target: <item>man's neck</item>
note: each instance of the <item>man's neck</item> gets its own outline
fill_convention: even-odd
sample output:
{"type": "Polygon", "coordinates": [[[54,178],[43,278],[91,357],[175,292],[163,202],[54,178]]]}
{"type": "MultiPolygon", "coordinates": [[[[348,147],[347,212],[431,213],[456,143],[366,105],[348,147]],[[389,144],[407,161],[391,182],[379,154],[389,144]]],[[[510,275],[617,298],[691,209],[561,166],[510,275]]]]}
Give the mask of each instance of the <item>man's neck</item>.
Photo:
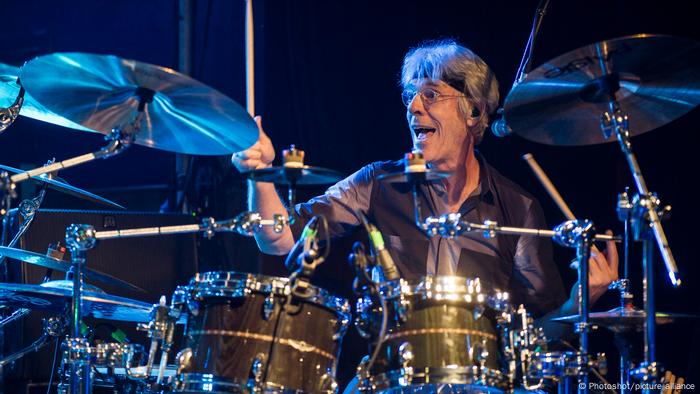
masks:
{"type": "Polygon", "coordinates": [[[477,188],[479,183],[480,165],[474,153],[474,150],[470,148],[453,163],[441,163],[441,165],[436,165],[435,169],[441,171],[449,171],[454,174],[442,181],[445,187],[447,196],[447,203],[452,212],[456,212],[464,202],[477,188]]]}

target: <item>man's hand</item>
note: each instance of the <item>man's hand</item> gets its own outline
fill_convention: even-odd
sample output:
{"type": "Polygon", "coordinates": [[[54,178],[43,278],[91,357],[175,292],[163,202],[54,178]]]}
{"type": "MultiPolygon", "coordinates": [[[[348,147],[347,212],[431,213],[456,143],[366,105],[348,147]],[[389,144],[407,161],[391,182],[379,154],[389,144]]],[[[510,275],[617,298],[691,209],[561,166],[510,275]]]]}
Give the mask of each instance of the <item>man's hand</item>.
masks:
{"type": "MultiPolygon", "coordinates": [[[[608,287],[611,283],[619,278],[618,271],[618,255],[615,243],[614,241],[606,241],[606,248],[604,252],[599,251],[594,245],[591,250],[591,257],[589,261],[589,280],[590,298],[593,303],[607,291],[608,287]]],[[[612,235],[612,231],[608,230],[605,234],[612,235]]]]}
{"type": "Polygon", "coordinates": [[[243,172],[249,171],[257,169],[270,167],[275,157],[275,153],[274,148],[270,139],[265,133],[261,124],[261,117],[257,115],[254,119],[258,127],[260,135],[258,141],[251,147],[243,151],[237,152],[232,155],[231,161],[238,171],[243,172]]]}
{"type": "MultiPolygon", "coordinates": [[[[591,304],[596,302],[607,290],[609,285],[614,281],[618,279],[618,255],[615,243],[614,241],[606,241],[606,251],[602,252],[594,245],[591,249],[591,256],[589,260],[589,272],[588,276],[589,284],[589,299],[591,304]]],[[[566,305],[566,310],[572,313],[577,313],[578,303],[578,293],[579,283],[577,282],[572,288],[570,294],[570,298],[566,305]]],[[[612,235],[612,233],[609,229],[605,234],[612,235]]]]}

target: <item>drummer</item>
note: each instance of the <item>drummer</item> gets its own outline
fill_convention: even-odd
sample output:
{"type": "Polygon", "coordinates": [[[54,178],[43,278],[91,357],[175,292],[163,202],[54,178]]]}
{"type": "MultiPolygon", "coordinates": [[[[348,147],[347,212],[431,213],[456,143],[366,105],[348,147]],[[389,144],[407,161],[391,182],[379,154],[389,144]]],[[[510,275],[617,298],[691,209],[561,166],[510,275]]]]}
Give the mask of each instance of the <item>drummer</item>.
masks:
{"type": "MultiPolygon", "coordinates": [[[[567,300],[562,280],[552,258],[551,240],[532,236],[501,235],[487,239],[478,234],[469,234],[453,239],[438,237],[427,238],[414,224],[412,194],[408,186],[377,181],[379,175],[404,170],[400,160],[370,163],[331,187],[322,195],[294,207],[298,220],[293,229],[287,228],[279,234],[267,228],[254,235],[261,252],[277,255],[287,254],[295,244],[295,235],[311,217],[321,214],[329,220],[332,236],[341,237],[362,224],[355,211],[362,211],[383,234],[389,250],[403,278],[415,279],[428,274],[479,277],[486,289],[509,290],[514,303],[524,303],[533,316],[577,314],[577,286],[573,287],[567,300]]],[[[421,186],[419,194],[424,211],[434,216],[458,211],[464,220],[481,223],[488,218],[506,227],[547,228],[542,209],[535,198],[495,170],[475,148],[481,141],[489,122],[489,115],[497,109],[499,97],[497,80],[488,66],[470,50],[451,40],[426,43],[409,51],[404,58],[401,77],[408,129],[415,148],[422,151],[430,169],[453,172],[450,177],[421,186]]],[[[592,252],[589,277],[591,299],[594,303],[617,277],[618,260],[615,244],[610,242],[604,254],[596,249],[592,252]]],[[[270,167],[276,154],[272,143],[263,130],[260,117],[255,117],[261,137],[250,149],[233,154],[232,161],[239,172],[270,167]]],[[[250,182],[248,208],[267,218],[286,210],[272,183],[250,182]]]]}

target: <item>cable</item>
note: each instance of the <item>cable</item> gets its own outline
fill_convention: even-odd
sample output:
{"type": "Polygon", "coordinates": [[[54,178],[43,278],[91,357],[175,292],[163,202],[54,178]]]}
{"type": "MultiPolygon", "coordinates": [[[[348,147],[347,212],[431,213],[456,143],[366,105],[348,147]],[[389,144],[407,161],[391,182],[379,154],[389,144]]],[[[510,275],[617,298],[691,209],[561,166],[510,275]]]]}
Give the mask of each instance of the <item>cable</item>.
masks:
{"type": "Polygon", "coordinates": [[[56,360],[61,341],[60,342],[57,338],[56,340],[56,344],[52,361],[52,364],[50,372],[50,379],[48,383],[47,392],[47,394],[50,394],[53,381],[54,374],[55,372],[56,360]]]}

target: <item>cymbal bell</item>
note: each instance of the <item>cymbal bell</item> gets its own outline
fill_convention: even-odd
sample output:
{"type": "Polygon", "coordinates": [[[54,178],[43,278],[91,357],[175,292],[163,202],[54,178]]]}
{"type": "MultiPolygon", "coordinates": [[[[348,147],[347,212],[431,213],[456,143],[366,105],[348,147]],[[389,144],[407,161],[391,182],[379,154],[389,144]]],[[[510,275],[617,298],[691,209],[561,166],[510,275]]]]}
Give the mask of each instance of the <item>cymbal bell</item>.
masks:
{"type": "MultiPolygon", "coordinates": [[[[46,184],[47,187],[72,196],[96,203],[123,210],[127,208],[117,203],[66,183],[56,179],[52,179],[44,175],[40,176],[36,176],[31,178],[34,182],[46,184]]],[[[19,169],[3,165],[0,165],[0,171],[6,171],[11,174],[23,173],[24,171],[19,169]]]]}
{"type": "MultiPolygon", "coordinates": [[[[614,332],[639,331],[643,329],[646,318],[646,314],[644,310],[634,309],[626,309],[620,307],[604,312],[595,312],[589,313],[589,320],[591,324],[597,325],[608,329],[614,332]]],[[[660,325],[672,323],[677,319],[695,319],[700,318],[700,316],[684,314],[656,312],[656,324],[660,325]]],[[[570,315],[551,319],[551,321],[572,324],[578,323],[579,319],[579,315],[570,315]]]]}
{"type": "Polygon", "coordinates": [[[320,167],[314,167],[306,165],[299,167],[288,167],[280,166],[264,168],[245,172],[243,174],[249,179],[254,181],[274,183],[278,185],[296,186],[332,184],[337,182],[344,178],[342,174],[336,171],[320,167]]]}
{"type": "MultiPolygon", "coordinates": [[[[25,250],[0,246],[0,257],[5,256],[9,258],[25,262],[34,265],[62,272],[68,272],[71,268],[71,263],[66,261],[45,255],[25,250]]],[[[145,293],[145,290],[130,283],[99,271],[88,268],[83,268],[82,271],[86,279],[93,280],[145,293]]]]}
{"type": "Polygon", "coordinates": [[[30,95],[50,111],[91,130],[107,135],[115,128],[130,129],[138,114],[142,114],[133,142],[149,147],[180,153],[202,155],[223,155],[247,149],[257,141],[259,134],[257,126],[249,114],[234,101],[218,91],[175,70],[137,61],[124,59],[115,56],[83,53],[56,53],[38,57],[28,62],[21,68],[20,77],[22,85],[30,95]]]}
{"type": "MultiPolygon", "coordinates": [[[[20,110],[19,114],[23,116],[69,128],[85,131],[93,131],[85,127],[62,117],[50,111],[38,102],[29,94],[25,91],[23,104],[20,110]]],[[[20,92],[20,86],[17,82],[21,68],[0,63],[0,108],[6,108],[12,105],[20,92]]]]}
{"type": "Polygon", "coordinates": [[[639,34],[596,43],[576,49],[547,62],[528,73],[522,82],[516,84],[506,98],[504,105],[504,117],[513,132],[528,140],[551,145],[590,145],[616,141],[615,134],[605,135],[601,129],[601,116],[609,110],[609,92],[613,92],[621,110],[628,115],[630,136],[635,136],[658,128],[682,116],[700,104],[700,42],[691,39],[661,35],[639,34]]]}

